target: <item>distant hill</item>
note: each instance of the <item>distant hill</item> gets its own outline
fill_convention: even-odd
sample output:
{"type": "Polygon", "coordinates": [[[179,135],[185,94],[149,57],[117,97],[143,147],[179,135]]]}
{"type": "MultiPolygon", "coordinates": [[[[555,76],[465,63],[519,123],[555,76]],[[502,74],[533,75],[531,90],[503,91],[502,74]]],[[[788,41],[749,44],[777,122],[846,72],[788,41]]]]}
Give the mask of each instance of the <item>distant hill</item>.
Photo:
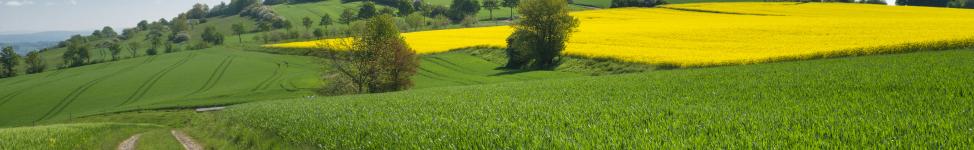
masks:
{"type": "Polygon", "coordinates": [[[30,51],[40,50],[41,49],[56,45],[59,41],[63,41],[69,38],[70,36],[78,34],[90,34],[90,31],[48,31],[44,32],[29,33],[17,34],[0,34],[0,47],[13,46],[16,52],[23,55],[30,51]]]}
{"type": "Polygon", "coordinates": [[[48,31],[44,32],[40,32],[21,34],[0,34],[0,43],[18,43],[29,42],[50,41],[62,41],[67,39],[71,36],[77,34],[90,34],[91,31],[48,31]]]}

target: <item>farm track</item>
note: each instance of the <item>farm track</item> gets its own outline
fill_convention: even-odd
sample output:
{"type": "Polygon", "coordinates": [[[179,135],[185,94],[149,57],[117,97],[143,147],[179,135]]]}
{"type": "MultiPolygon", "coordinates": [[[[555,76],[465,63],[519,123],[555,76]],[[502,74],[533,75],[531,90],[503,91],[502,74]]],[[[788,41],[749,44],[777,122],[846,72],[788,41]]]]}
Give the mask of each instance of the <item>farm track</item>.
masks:
{"type": "Polygon", "coordinates": [[[136,134],[125,140],[118,145],[116,149],[119,150],[136,150],[136,146],[141,137],[142,134],[136,134]]]}
{"type": "Polygon", "coordinates": [[[197,54],[191,53],[186,56],[178,62],[166,68],[155,74],[147,80],[137,89],[135,93],[128,98],[122,103],[116,106],[121,106],[127,104],[137,101],[143,97],[160,79],[166,75],[171,71],[179,67],[187,62],[197,54]]]}
{"type": "Polygon", "coordinates": [[[287,66],[283,66],[279,63],[278,66],[275,70],[271,77],[268,78],[261,82],[258,86],[251,90],[252,92],[267,89],[274,83],[281,79],[286,72],[287,66]]]}
{"type": "Polygon", "coordinates": [[[140,64],[131,66],[130,66],[102,77],[98,78],[87,83],[78,88],[73,91],[59,102],[55,107],[50,110],[43,116],[35,121],[39,121],[49,119],[54,116],[61,113],[64,109],[75,101],[90,88],[104,80],[116,76],[116,75],[130,71],[138,67],[148,63],[154,59],[150,58],[140,64]]]}
{"type": "Polygon", "coordinates": [[[198,143],[190,137],[184,133],[176,130],[171,130],[171,134],[179,141],[186,150],[203,150],[203,147],[198,143]]]}
{"type": "Polygon", "coordinates": [[[456,83],[460,83],[463,85],[476,84],[481,83],[483,82],[479,82],[471,80],[467,80],[459,78],[450,78],[450,76],[444,75],[427,69],[422,67],[418,67],[421,72],[419,73],[422,74],[423,72],[427,73],[426,77],[431,77],[435,76],[438,78],[436,79],[441,79],[447,81],[455,82],[456,83]]]}
{"type": "MultiPolygon", "coordinates": [[[[438,57],[430,57],[430,58],[426,60],[431,60],[428,62],[431,62],[457,72],[474,75],[479,74],[492,74],[489,72],[477,71],[469,69],[465,69],[464,66],[450,62],[451,61],[438,57]]],[[[495,76],[498,77],[515,80],[528,80],[535,79],[530,77],[525,76],[515,75],[511,74],[513,75],[505,75],[495,76]]]]}
{"type": "Polygon", "coordinates": [[[235,59],[236,56],[227,56],[219,65],[214,71],[203,86],[199,89],[195,91],[188,95],[195,95],[195,94],[207,91],[214,87],[222,78],[225,74],[229,67],[235,59]]]}

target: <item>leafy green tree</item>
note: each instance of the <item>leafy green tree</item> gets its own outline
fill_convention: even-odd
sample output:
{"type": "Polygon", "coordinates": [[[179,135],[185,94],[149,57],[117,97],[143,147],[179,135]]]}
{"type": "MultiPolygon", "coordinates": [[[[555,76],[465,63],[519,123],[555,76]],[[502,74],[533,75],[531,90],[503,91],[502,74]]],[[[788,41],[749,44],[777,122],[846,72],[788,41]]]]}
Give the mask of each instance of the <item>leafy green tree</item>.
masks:
{"type": "Polygon", "coordinates": [[[363,3],[358,12],[358,19],[368,19],[378,14],[378,11],[374,3],[370,1],[367,1],[363,3]]]}
{"type": "Polygon", "coordinates": [[[215,27],[211,26],[209,26],[205,28],[204,31],[201,36],[204,41],[210,43],[217,45],[221,45],[222,44],[224,39],[223,34],[218,32],[215,27]]]}
{"type": "Polygon", "coordinates": [[[232,29],[234,33],[234,34],[238,35],[238,39],[239,43],[243,44],[242,39],[242,34],[246,32],[245,26],[241,23],[237,23],[232,25],[232,29]]]}
{"type": "Polygon", "coordinates": [[[438,16],[434,17],[432,24],[433,24],[433,27],[438,29],[440,28],[447,27],[445,26],[449,25],[450,21],[446,16],[442,15],[436,15],[438,16]]]}
{"type": "Polygon", "coordinates": [[[302,25],[307,29],[305,30],[310,30],[310,28],[314,23],[311,18],[307,17],[304,17],[302,20],[302,25]]]}
{"type": "Polygon", "coordinates": [[[453,2],[450,7],[448,12],[447,13],[447,17],[449,17],[452,21],[457,22],[459,22],[463,20],[467,16],[476,15],[477,11],[478,13],[480,9],[480,4],[475,0],[453,0],[453,2]]]}
{"type": "Polygon", "coordinates": [[[416,11],[416,10],[413,5],[411,0],[396,0],[396,5],[394,5],[398,11],[398,15],[401,16],[406,16],[416,11]]]}
{"type": "Polygon", "coordinates": [[[327,29],[327,26],[333,25],[333,21],[334,21],[332,18],[329,14],[324,14],[320,20],[319,23],[320,26],[325,26],[327,29]]]}
{"type": "Polygon", "coordinates": [[[350,9],[351,8],[347,8],[345,9],[344,9],[340,17],[340,23],[344,24],[348,24],[354,21],[355,21],[356,14],[355,14],[354,10],[350,9]]]}
{"type": "Polygon", "coordinates": [[[118,34],[114,29],[109,26],[105,26],[101,31],[101,33],[102,37],[107,38],[113,38],[118,36],[118,34]]]}
{"type": "Polygon", "coordinates": [[[508,19],[513,20],[514,18],[514,9],[519,5],[519,1],[521,0],[503,0],[502,4],[504,7],[508,7],[510,10],[510,18],[508,19]]]}
{"type": "Polygon", "coordinates": [[[270,31],[272,27],[271,26],[270,24],[264,21],[258,21],[256,25],[258,30],[261,31],[270,31]]]}
{"type": "Polygon", "coordinates": [[[120,54],[122,50],[122,45],[117,42],[112,42],[108,47],[109,51],[110,51],[112,56],[112,60],[114,61],[119,59],[119,54],[120,54]]]}
{"type": "Polygon", "coordinates": [[[199,3],[193,5],[193,8],[186,12],[188,18],[191,19],[203,19],[208,16],[209,8],[210,7],[205,4],[199,3]]]}
{"type": "Polygon", "coordinates": [[[130,52],[132,57],[134,57],[138,56],[138,55],[137,51],[140,46],[141,48],[141,44],[139,42],[135,41],[128,43],[128,49],[130,52]]]}
{"type": "Polygon", "coordinates": [[[16,66],[18,66],[20,62],[21,57],[15,52],[13,47],[9,46],[3,48],[0,52],[0,65],[4,69],[0,70],[0,78],[4,78],[17,76],[17,70],[16,66]]]}
{"type": "MultiPolygon", "coordinates": [[[[392,15],[381,15],[367,20],[364,28],[357,30],[352,42],[348,43],[329,46],[325,46],[330,63],[325,63],[332,68],[341,79],[337,80],[328,80],[330,85],[351,85],[347,88],[340,88],[328,92],[341,91],[345,89],[356,89],[352,92],[361,93],[377,93],[404,90],[412,86],[411,76],[415,75],[418,64],[415,53],[409,47],[400,35],[392,15]],[[348,81],[351,83],[333,82],[335,81],[348,81]],[[335,49],[348,49],[348,51],[341,51],[335,49]]],[[[333,87],[344,87],[342,86],[329,86],[333,87]]]]}
{"type": "Polygon", "coordinates": [[[325,34],[323,30],[320,28],[316,28],[313,32],[313,34],[316,38],[321,39],[324,35],[325,34]]]}
{"type": "Polygon", "coordinates": [[[482,5],[483,8],[488,10],[489,12],[490,20],[493,21],[495,20],[493,14],[493,10],[499,9],[500,7],[499,1],[497,0],[483,0],[482,5]]]}
{"type": "Polygon", "coordinates": [[[416,12],[418,13],[414,13],[407,16],[405,18],[406,23],[414,30],[426,25],[427,24],[427,20],[426,17],[421,14],[422,13],[416,12]]]}
{"type": "Polygon", "coordinates": [[[147,20],[144,20],[140,21],[137,25],[137,29],[140,30],[147,30],[148,28],[148,24],[149,24],[147,20]]]}
{"type": "Polygon", "coordinates": [[[511,26],[516,30],[508,39],[508,47],[507,52],[509,61],[506,67],[511,68],[552,69],[561,61],[560,53],[565,49],[565,43],[569,37],[570,33],[577,27],[579,23],[578,19],[573,17],[568,14],[569,10],[567,1],[562,0],[528,0],[520,4],[517,8],[523,18],[516,22],[511,26]]]}
{"type": "Polygon", "coordinates": [[[27,64],[26,73],[29,74],[34,74],[43,72],[46,68],[46,64],[38,51],[32,51],[27,54],[27,58],[25,60],[26,66],[27,64]]]}
{"type": "Polygon", "coordinates": [[[90,52],[91,48],[89,45],[79,42],[69,42],[66,52],[63,53],[62,56],[65,66],[70,67],[75,67],[85,65],[90,59],[90,52]]]}

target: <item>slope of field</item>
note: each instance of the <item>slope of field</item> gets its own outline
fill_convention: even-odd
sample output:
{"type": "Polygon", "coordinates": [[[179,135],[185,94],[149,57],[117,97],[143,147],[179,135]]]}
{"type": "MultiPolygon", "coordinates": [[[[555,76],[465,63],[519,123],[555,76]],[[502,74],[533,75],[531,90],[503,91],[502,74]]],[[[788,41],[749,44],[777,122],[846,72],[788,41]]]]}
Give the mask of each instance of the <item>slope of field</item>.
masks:
{"type": "Polygon", "coordinates": [[[311,94],[305,89],[317,87],[317,67],[309,57],[287,56],[215,48],[206,50],[184,52],[148,57],[142,57],[113,62],[5,79],[0,80],[4,85],[0,91],[0,125],[24,124],[44,120],[69,118],[93,114],[123,110],[194,105],[212,105],[281,98],[290,98],[311,94]]]}
{"type": "MultiPolygon", "coordinates": [[[[974,32],[956,32],[974,30],[974,10],[920,7],[896,7],[880,5],[829,3],[701,3],[693,4],[667,5],[663,8],[626,8],[576,12],[571,14],[581,20],[581,26],[569,41],[564,54],[589,58],[611,58],[625,61],[686,67],[757,63],[773,61],[897,52],[903,51],[947,49],[974,46],[974,32]]],[[[506,38],[512,30],[508,27],[491,27],[429,31],[406,33],[404,37],[410,45],[420,53],[434,53],[478,45],[504,46],[506,38]]],[[[295,48],[316,46],[316,41],[268,45],[268,47],[282,47],[295,48]]]]}
{"type": "Polygon", "coordinates": [[[503,64],[494,63],[465,53],[446,53],[444,54],[429,55],[421,57],[420,67],[417,75],[413,77],[417,89],[422,88],[449,86],[471,85],[497,83],[520,81],[563,78],[578,77],[582,75],[564,72],[548,71],[516,72],[496,69],[503,64]]]}
{"type": "Polygon", "coordinates": [[[481,148],[489,149],[544,148],[567,149],[650,149],[654,147],[685,148],[842,148],[846,149],[869,148],[971,148],[974,133],[974,78],[969,77],[974,70],[974,61],[974,49],[957,50],[830,59],[697,69],[662,71],[648,73],[445,88],[433,88],[393,93],[263,102],[235,106],[224,112],[219,120],[242,124],[274,133],[291,143],[322,146],[327,149],[410,147],[421,149],[481,148]]]}
{"type": "Polygon", "coordinates": [[[163,126],[148,124],[108,123],[81,123],[77,124],[64,124],[44,126],[29,127],[7,128],[0,129],[0,149],[92,149],[114,149],[117,144],[132,135],[146,130],[163,128],[163,126]]]}

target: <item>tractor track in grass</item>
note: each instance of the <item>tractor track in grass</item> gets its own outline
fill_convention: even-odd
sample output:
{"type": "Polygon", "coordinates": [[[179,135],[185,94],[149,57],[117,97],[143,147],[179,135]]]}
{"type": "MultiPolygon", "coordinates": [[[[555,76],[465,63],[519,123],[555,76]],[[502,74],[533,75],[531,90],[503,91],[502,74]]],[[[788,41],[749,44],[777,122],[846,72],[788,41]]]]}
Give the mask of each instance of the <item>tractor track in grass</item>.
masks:
{"type": "Polygon", "coordinates": [[[134,135],[120,143],[116,148],[118,150],[134,150],[138,148],[136,147],[142,135],[143,134],[137,134],[135,135],[134,135]]]}
{"type": "MultiPolygon", "coordinates": [[[[468,69],[464,69],[462,65],[459,65],[448,60],[444,59],[440,57],[429,57],[430,61],[428,61],[452,70],[462,73],[470,74],[471,75],[475,75],[483,73],[486,74],[491,74],[490,72],[486,72],[476,71],[468,69]]],[[[528,77],[524,77],[517,75],[512,74],[510,75],[504,75],[494,76],[497,77],[516,80],[530,80],[532,79],[528,77]]]]}
{"type": "Polygon", "coordinates": [[[88,82],[76,89],[70,93],[64,98],[54,107],[37,120],[35,121],[39,121],[49,119],[61,113],[66,107],[71,105],[75,101],[90,88],[104,80],[108,79],[117,75],[123,73],[130,71],[138,67],[148,63],[153,60],[150,58],[140,64],[130,66],[109,74],[88,82]]]}
{"type": "Polygon", "coordinates": [[[147,80],[128,98],[123,102],[116,106],[121,106],[127,104],[137,101],[143,97],[157,82],[171,71],[179,67],[187,62],[197,54],[191,53],[178,62],[165,68],[152,76],[147,80]]]}
{"type": "Polygon", "coordinates": [[[260,83],[258,86],[251,90],[252,92],[261,90],[269,88],[274,83],[284,76],[282,75],[286,73],[287,66],[278,63],[278,67],[277,67],[272,75],[260,83]]]}
{"type": "MultiPolygon", "coordinates": [[[[35,88],[59,81],[66,79],[73,76],[68,76],[66,77],[59,78],[57,79],[51,80],[26,88],[19,90],[3,96],[4,97],[0,97],[0,106],[2,106],[10,101],[15,97],[27,91],[31,90],[35,88]]],[[[146,64],[152,62],[154,57],[150,57],[150,58],[143,62],[142,64],[146,64]]],[[[56,73],[60,74],[60,72],[63,72],[63,68],[56,73]]],[[[74,75],[81,74],[81,72],[79,72],[74,74],[74,75]]],[[[48,75],[47,77],[51,76],[52,75],[48,75]]]]}
{"type": "Polygon", "coordinates": [[[467,80],[459,78],[450,78],[450,76],[444,75],[427,69],[421,66],[422,67],[418,67],[420,71],[425,72],[429,74],[428,77],[437,76],[441,79],[446,81],[450,81],[456,83],[460,83],[463,85],[467,85],[476,84],[480,82],[469,80],[467,80]]]}
{"type": "Polygon", "coordinates": [[[191,95],[195,95],[195,94],[207,91],[214,87],[222,78],[225,74],[228,69],[232,64],[236,57],[237,56],[227,56],[218,66],[211,75],[203,86],[198,89],[190,94],[191,95]]]}

